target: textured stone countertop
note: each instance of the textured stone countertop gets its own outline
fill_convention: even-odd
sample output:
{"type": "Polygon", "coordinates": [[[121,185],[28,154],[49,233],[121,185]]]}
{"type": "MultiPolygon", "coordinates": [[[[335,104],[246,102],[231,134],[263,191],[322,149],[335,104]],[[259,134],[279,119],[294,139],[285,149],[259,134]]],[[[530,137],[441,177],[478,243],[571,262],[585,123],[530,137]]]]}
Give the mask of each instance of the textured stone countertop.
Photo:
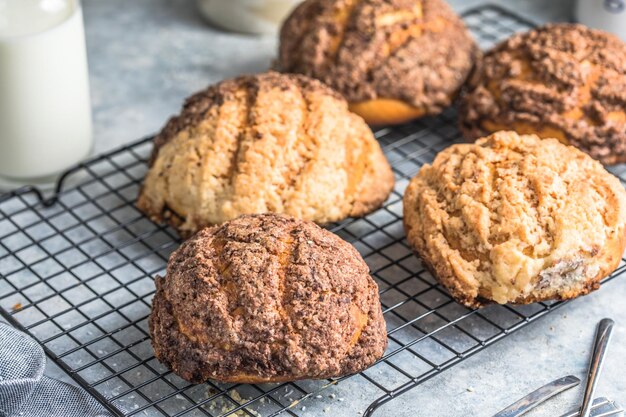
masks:
{"type": "MultiPolygon", "coordinates": [[[[254,37],[224,33],[210,27],[198,16],[192,0],[84,0],[95,129],[95,152],[100,153],[157,131],[171,114],[177,111],[184,97],[210,83],[242,73],[259,71],[268,67],[275,54],[276,40],[272,37],[254,37]]],[[[570,373],[584,378],[596,323],[603,317],[612,317],[618,322],[597,394],[626,403],[626,283],[616,279],[600,291],[573,302],[385,405],[378,410],[376,416],[490,416],[516,399],[551,380],[570,373]]],[[[534,1],[497,1],[539,22],[570,19],[571,1],[534,1]]],[[[358,379],[352,379],[333,388],[336,398],[346,397],[345,403],[331,415],[357,416],[374,399],[367,390],[358,386],[358,379]]],[[[548,403],[533,415],[558,416],[571,407],[580,397],[583,388],[571,390],[548,403]]],[[[319,416],[331,400],[326,398],[319,401],[310,401],[303,415],[319,416]]],[[[462,10],[482,2],[457,0],[452,2],[457,9],[462,10]]],[[[49,364],[47,374],[67,380],[62,371],[49,364]]]]}

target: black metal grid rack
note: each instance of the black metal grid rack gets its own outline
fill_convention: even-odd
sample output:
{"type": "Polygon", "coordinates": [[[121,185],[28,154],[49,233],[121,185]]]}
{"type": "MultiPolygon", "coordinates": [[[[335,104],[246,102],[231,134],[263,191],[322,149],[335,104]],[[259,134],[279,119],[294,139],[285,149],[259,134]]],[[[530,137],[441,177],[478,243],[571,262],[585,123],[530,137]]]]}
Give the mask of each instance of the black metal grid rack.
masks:
{"type": "MultiPolygon", "coordinates": [[[[40,191],[30,186],[0,197],[0,313],[12,324],[29,333],[42,344],[49,357],[116,414],[124,416],[148,415],[163,416],[273,416],[281,413],[297,416],[308,397],[319,397],[318,392],[339,381],[303,381],[290,383],[251,385],[207,383],[193,386],[174,375],[154,358],[146,328],[154,286],[152,276],[164,272],[167,257],[180,241],[170,228],[150,222],[133,205],[146,169],[152,141],[148,138],[75,167],[60,180],[55,198],[42,202],[40,191]]],[[[431,161],[437,152],[460,139],[453,108],[438,116],[402,126],[379,130],[375,133],[395,171],[397,183],[393,194],[382,209],[362,219],[350,219],[329,228],[356,246],[370,267],[379,286],[390,346],[382,360],[356,378],[375,400],[364,414],[369,415],[381,404],[410,389],[558,307],[562,303],[540,303],[522,307],[494,306],[477,311],[460,306],[440,287],[406,245],[401,218],[403,190],[422,164],[431,161]]],[[[489,46],[514,32],[528,29],[533,24],[497,7],[488,6],[468,11],[463,17],[483,48],[489,46]]],[[[626,167],[620,166],[613,173],[626,180],[626,167]]],[[[613,276],[623,273],[624,263],[613,276]]]]}

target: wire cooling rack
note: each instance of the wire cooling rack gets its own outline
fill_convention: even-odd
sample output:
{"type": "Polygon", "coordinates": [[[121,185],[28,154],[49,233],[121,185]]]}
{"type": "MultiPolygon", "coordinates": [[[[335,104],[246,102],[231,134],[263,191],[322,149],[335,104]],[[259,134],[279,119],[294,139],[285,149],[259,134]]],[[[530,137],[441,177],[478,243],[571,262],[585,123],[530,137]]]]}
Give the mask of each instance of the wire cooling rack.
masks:
{"type": "MultiPolygon", "coordinates": [[[[154,358],[149,338],[147,320],[154,291],[153,276],[164,272],[168,256],[180,243],[175,233],[168,227],[150,222],[134,206],[152,146],[150,137],[75,167],[63,176],[52,199],[43,200],[40,191],[30,186],[0,197],[0,313],[15,326],[27,332],[42,344],[48,356],[117,416],[274,416],[278,414],[297,416],[330,385],[356,383],[359,391],[367,392],[368,416],[379,406],[553,310],[563,303],[540,303],[527,306],[492,306],[477,311],[468,309],[454,302],[407,247],[401,220],[403,190],[422,164],[431,161],[437,152],[460,139],[453,108],[436,117],[423,119],[411,124],[379,130],[375,133],[395,171],[397,183],[393,194],[382,209],[362,219],[350,219],[329,228],[356,246],[370,267],[378,284],[388,331],[389,346],[384,358],[371,368],[349,379],[253,385],[207,383],[194,386],[178,378],[154,358]]],[[[463,17],[482,47],[487,47],[517,31],[529,29],[533,24],[498,7],[488,6],[467,12],[463,17]]],[[[333,404],[333,415],[352,400],[333,404]]],[[[613,172],[626,178],[623,165],[613,172]]],[[[623,263],[614,275],[624,272],[623,263]]]]}

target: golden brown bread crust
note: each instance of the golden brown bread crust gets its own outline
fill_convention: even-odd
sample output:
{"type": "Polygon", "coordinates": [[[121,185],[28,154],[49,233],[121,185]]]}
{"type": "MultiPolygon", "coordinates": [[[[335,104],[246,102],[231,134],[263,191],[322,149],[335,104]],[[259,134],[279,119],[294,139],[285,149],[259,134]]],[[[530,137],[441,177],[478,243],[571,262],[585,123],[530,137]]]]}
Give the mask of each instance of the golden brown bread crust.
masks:
{"type": "Polygon", "coordinates": [[[613,35],[574,24],[551,24],[510,38],[487,53],[470,78],[460,100],[460,112],[461,129],[468,138],[474,139],[499,130],[514,130],[520,133],[533,133],[543,137],[552,137],[579,148],[607,165],[626,161],[626,44],[613,35]]]}
{"type": "Polygon", "coordinates": [[[185,242],[170,256],[166,278],[156,278],[157,290],[149,323],[156,357],[184,379],[196,383],[211,379],[227,382],[259,383],[336,377],[364,370],[382,356],[387,345],[386,329],[379,301],[377,285],[370,276],[368,267],[353,247],[335,235],[309,222],[275,214],[246,215],[217,227],[204,229],[185,242]]]}
{"type": "Polygon", "coordinates": [[[404,198],[404,222],[408,241],[438,279],[458,301],[468,306],[477,307],[490,302],[507,303],[527,303],[544,300],[573,298],[598,288],[600,280],[612,272],[618,265],[626,243],[626,193],[619,180],[603,169],[602,165],[571,146],[566,146],[553,139],[542,140],[535,136],[520,136],[513,132],[498,132],[473,144],[454,145],[439,153],[431,165],[424,165],[406,190],[404,198]]]}
{"type": "Polygon", "coordinates": [[[449,105],[467,76],[479,51],[461,20],[443,0],[305,0],[292,14],[283,25],[280,35],[280,46],[277,66],[281,71],[300,73],[322,80],[345,96],[352,105],[361,104],[352,108],[370,124],[394,123],[407,120],[409,116],[417,117],[440,112],[449,105]],[[415,112],[404,112],[384,103],[370,102],[377,99],[394,100],[414,108],[415,112]],[[375,105],[380,106],[381,115],[369,110],[375,105]],[[368,102],[365,113],[359,110],[368,102]]]}
{"type": "Polygon", "coordinates": [[[371,131],[361,118],[350,112],[344,99],[320,82],[300,75],[269,73],[241,77],[214,85],[188,99],[180,115],[171,119],[156,139],[150,170],[147,174],[137,204],[140,209],[156,221],[170,221],[184,237],[206,226],[214,225],[247,213],[278,212],[321,223],[338,221],[350,216],[361,216],[380,207],[391,191],[394,180],[392,171],[371,131]]]}
{"type": "Polygon", "coordinates": [[[374,99],[350,104],[349,105],[350,110],[364,118],[369,125],[376,126],[394,124],[402,124],[425,115],[426,111],[422,108],[415,107],[399,100],[393,99],[374,99]]]}

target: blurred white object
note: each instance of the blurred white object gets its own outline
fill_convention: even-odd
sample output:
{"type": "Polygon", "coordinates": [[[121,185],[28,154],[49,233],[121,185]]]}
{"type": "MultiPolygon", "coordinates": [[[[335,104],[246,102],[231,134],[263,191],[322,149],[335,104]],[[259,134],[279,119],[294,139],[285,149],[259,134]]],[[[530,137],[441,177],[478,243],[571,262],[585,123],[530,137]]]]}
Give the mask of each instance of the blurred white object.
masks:
{"type": "Polygon", "coordinates": [[[581,23],[592,28],[600,29],[614,34],[618,36],[623,40],[626,40],[626,0],[578,0],[576,7],[576,19],[581,23]]]}
{"type": "Polygon", "coordinates": [[[43,182],[89,155],[92,143],[92,126],[86,52],[82,12],[79,0],[0,0],[0,175],[15,183],[43,182]]]}
{"type": "Polygon", "coordinates": [[[197,0],[200,11],[209,21],[221,27],[232,31],[256,34],[269,34],[276,33],[283,21],[288,15],[302,0],[197,0]]]}

